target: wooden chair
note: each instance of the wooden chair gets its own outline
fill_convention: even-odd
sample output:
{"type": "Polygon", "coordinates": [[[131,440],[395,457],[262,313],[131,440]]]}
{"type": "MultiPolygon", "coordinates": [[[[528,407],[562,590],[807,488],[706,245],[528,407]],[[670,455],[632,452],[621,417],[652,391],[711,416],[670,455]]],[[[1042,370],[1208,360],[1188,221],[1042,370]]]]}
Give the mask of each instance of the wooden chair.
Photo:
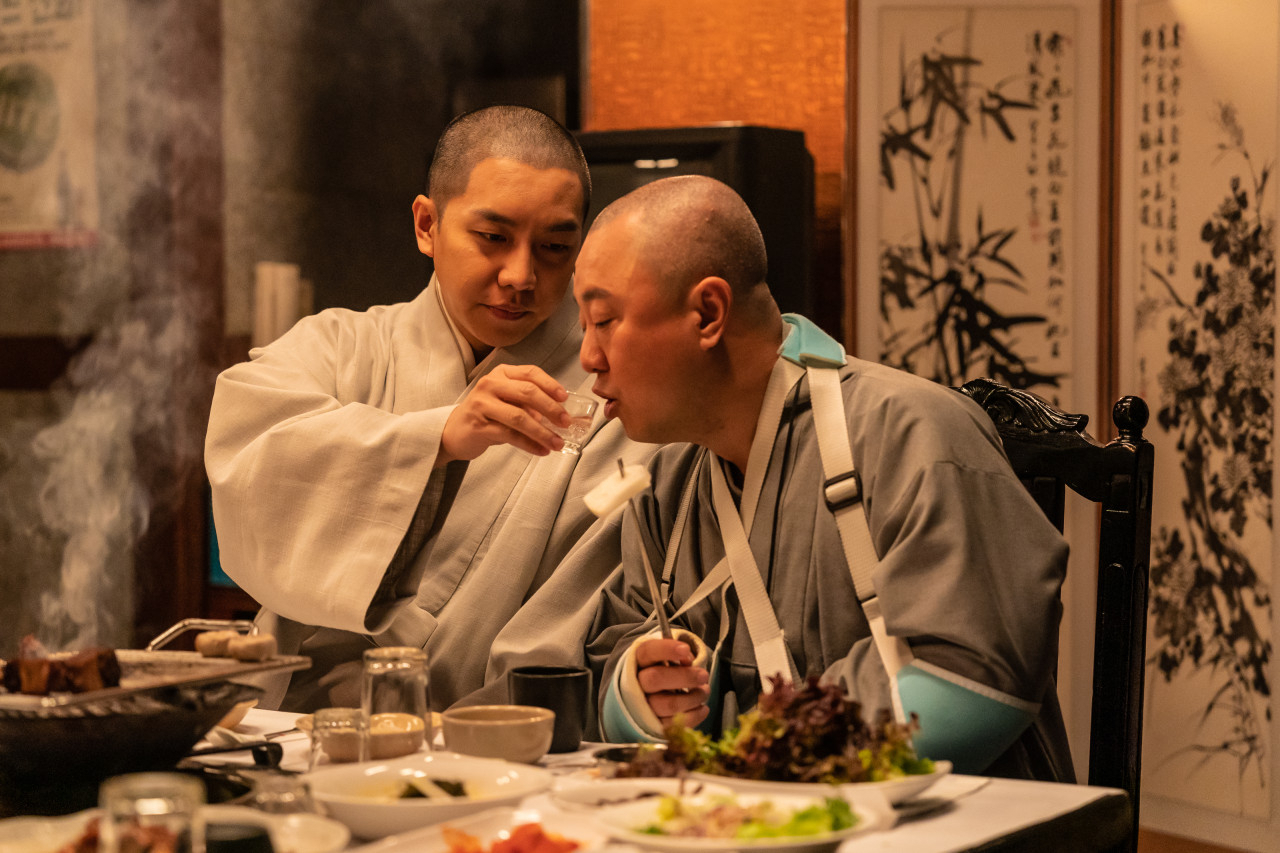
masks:
{"type": "Polygon", "coordinates": [[[1101,445],[1085,431],[1089,416],[1064,413],[1031,392],[1015,390],[986,379],[974,379],[959,389],[981,405],[996,425],[1013,468],[1057,529],[1063,530],[1066,487],[1100,505],[1098,577],[1088,784],[1124,789],[1130,795],[1133,820],[1128,849],[1136,849],[1138,818],[1153,463],[1153,446],[1141,434],[1149,419],[1149,408],[1140,397],[1125,396],[1115,404],[1112,415],[1119,437],[1101,445]]]}

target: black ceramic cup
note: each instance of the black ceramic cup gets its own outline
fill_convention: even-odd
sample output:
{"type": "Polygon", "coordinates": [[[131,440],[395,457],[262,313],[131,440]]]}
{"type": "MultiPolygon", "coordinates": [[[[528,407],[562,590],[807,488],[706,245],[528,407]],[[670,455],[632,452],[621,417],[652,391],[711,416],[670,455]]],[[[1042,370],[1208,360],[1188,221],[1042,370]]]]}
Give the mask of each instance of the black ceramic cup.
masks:
{"type": "Polygon", "coordinates": [[[580,748],[587,717],[588,700],[591,687],[591,673],[587,668],[572,666],[549,666],[538,665],[513,668],[508,675],[508,689],[511,703],[548,708],[555,712],[554,732],[550,749],[552,753],[575,751],[580,748]]]}

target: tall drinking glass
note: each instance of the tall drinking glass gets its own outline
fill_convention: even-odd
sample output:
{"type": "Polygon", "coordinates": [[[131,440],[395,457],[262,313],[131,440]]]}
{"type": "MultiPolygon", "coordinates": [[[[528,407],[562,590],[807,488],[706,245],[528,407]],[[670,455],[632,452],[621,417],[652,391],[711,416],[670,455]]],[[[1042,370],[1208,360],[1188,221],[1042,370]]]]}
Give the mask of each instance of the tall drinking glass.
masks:
{"type": "Polygon", "coordinates": [[[101,808],[99,853],[120,853],[141,849],[163,849],[181,853],[205,853],[205,826],[200,811],[205,802],[205,790],[202,782],[196,777],[179,773],[151,772],[129,774],[108,778],[99,787],[99,803],[101,808]]]}
{"type": "Polygon", "coordinates": [[[378,714],[407,714],[422,719],[424,737],[429,749],[434,739],[429,699],[427,656],[423,649],[414,647],[385,647],[365,650],[363,658],[362,707],[370,721],[378,714]]]}

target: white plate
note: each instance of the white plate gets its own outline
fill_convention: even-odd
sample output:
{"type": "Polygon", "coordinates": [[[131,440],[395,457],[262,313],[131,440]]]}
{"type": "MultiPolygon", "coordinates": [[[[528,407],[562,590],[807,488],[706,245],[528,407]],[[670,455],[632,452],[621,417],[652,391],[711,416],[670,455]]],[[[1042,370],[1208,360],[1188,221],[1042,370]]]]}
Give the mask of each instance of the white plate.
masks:
{"type": "MultiPolygon", "coordinates": [[[[586,819],[553,811],[523,808],[498,808],[450,821],[447,825],[476,837],[486,850],[494,841],[508,837],[512,828],[525,823],[540,823],[545,831],[578,842],[580,851],[601,850],[607,838],[598,825],[586,819]]],[[[449,847],[442,836],[444,823],[392,836],[355,849],[351,853],[447,853],[449,847]]]]}
{"type": "Polygon", "coordinates": [[[730,789],[723,785],[698,779],[656,778],[610,778],[590,782],[561,784],[551,793],[551,799],[562,808],[581,811],[591,810],[669,795],[730,794],[730,789]]]}
{"type": "Polygon", "coordinates": [[[313,800],[330,816],[344,823],[359,838],[374,839],[458,818],[498,806],[515,804],[525,797],[550,789],[553,779],[550,771],[536,766],[442,752],[417,754],[394,760],[328,767],[303,776],[310,787],[313,800]],[[403,799],[379,798],[380,793],[393,791],[398,781],[422,777],[463,781],[475,792],[470,797],[444,800],[422,799],[403,799]]]}
{"type": "MultiPolygon", "coordinates": [[[[351,834],[341,823],[313,814],[276,815],[241,806],[213,805],[203,809],[207,822],[250,824],[267,828],[275,853],[335,853],[346,848],[351,834]]],[[[83,832],[89,821],[100,814],[99,809],[89,809],[69,815],[54,817],[23,817],[0,820],[0,850],[4,853],[55,853],[75,841],[83,832]]]]}
{"type": "Polygon", "coordinates": [[[842,797],[851,802],[865,795],[882,796],[891,804],[895,805],[916,796],[952,771],[951,761],[935,761],[935,772],[928,774],[913,775],[877,782],[866,782],[837,785],[818,783],[781,782],[749,780],[703,773],[691,773],[693,778],[720,784],[739,792],[758,794],[783,794],[813,796],[830,796],[835,788],[842,797]]]}
{"type": "MultiPolygon", "coordinates": [[[[596,810],[592,815],[614,838],[640,847],[684,853],[706,853],[710,851],[768,851],[772,852],[832,850],[847,838],[872,830],[879,823],[873,813],[856,805],[851,806],[859,820],[853,827],[819,836],[796,836],[758,839],[714,838],[657,835],[639,831],[643,827],[656,821],[659,802],[655,800],[644,800],[638,802],[596,810]]],[[[738,803],[747,804],[768,800],[783,812],[794,812],[808,807],[822,799],[808,796],[738,794],[738,803]]],[[[706,800],[706,794],[688,799],[696,803],[706,800]]]]}
{"type": "Polygon", "coordinates": [[[68,815],[55,817],[19,817],[0,820],[0,850],[4,853],[52,853],[68,845],[80,836],[89,819],[98,813],[96,808],[68,815]]]}

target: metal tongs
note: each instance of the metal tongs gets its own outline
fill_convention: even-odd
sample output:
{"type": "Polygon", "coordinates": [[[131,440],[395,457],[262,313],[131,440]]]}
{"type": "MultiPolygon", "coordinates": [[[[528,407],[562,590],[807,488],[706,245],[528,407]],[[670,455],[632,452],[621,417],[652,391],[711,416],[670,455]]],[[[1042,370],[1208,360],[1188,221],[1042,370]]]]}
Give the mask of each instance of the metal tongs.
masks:
{"type": "Polygon", "coordinates": [[[252,634],[257,633],[257,627],[254,621],[195,618],[188,618],[180,621],[164,631],[149,642],[145,648],[146,651],[153,651],[163,647],[181,635],[193,630],[203,630],[220,629],[235,630],[245,634],[252,634]]]}

